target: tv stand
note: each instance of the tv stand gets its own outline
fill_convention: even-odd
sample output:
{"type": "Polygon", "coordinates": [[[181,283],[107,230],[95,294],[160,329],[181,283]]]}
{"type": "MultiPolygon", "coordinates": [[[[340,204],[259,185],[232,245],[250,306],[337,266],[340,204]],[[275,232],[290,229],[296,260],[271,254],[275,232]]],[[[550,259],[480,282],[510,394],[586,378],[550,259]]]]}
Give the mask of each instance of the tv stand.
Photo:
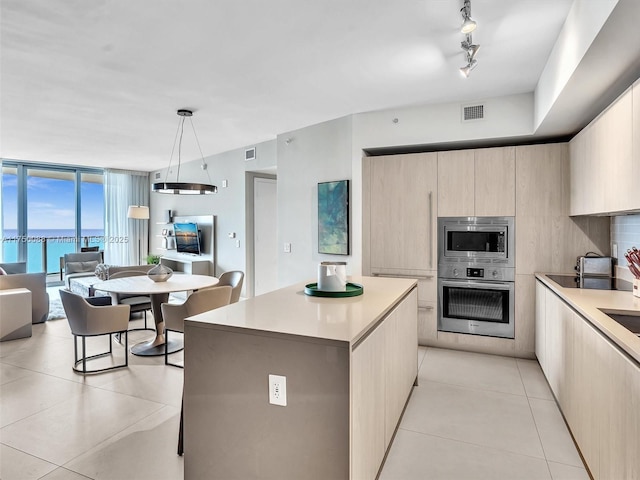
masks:
{"type": "Polygon", "coordinates": [[[211,260],[208,258],[203,258],[199,256],[183,255],[177,256],[163,256],[159,259],[161,264],[170,268],[175,272],[181,272],[191,274],[210,275],[210,270],[211,260]]]}
{"type": "Polygon", "coordinates": [[[176,272],[215,276],[216,272],[215,263],[215,216],[211,215],[199,215],[189,216],[175,215],[170,223],[161,224],[167,228],[163,228],[163,233],[159,237],[168,238],[172,238],[168,233],[173,234],[172,229],[174,223],[197,223],[199,234],[201,241],[200,249],[201,251],[200,255],[185,253],[178,253],[175,249],[175,243],[172,249],[162,248],[160,263],[170,268],[176,272]]]}

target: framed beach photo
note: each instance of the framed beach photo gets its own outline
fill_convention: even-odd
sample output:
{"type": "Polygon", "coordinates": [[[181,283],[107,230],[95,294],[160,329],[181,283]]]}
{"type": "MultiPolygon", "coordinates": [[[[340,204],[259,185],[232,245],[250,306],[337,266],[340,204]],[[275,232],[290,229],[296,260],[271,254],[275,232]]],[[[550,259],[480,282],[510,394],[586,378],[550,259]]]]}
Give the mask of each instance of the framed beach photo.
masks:
{"type": "Polygon", "coordinates": [[[343,180],[339,181],[325,182],[318,184],[318,252],[324,254],[345,255],[349,255],[349,180],[343,180]]]}

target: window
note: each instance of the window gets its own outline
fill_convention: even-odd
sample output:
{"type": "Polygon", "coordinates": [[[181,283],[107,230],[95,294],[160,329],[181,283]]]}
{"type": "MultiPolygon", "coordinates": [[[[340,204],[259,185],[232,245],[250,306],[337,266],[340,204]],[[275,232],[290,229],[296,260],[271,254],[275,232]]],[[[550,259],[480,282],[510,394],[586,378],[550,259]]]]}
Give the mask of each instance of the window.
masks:
{"type": "Polygon", "coordinates": [[[2,160],[2,222],[0,226],[3,241],[0,256],[4,262],[27,261],[27,272],[46,271],[49,275],[60,271],[60,258],[66,253],[78,251],[84,246],[103,246],[104,224],[104,193],[102,171],[77,168],[13,162],[2,160]]]}

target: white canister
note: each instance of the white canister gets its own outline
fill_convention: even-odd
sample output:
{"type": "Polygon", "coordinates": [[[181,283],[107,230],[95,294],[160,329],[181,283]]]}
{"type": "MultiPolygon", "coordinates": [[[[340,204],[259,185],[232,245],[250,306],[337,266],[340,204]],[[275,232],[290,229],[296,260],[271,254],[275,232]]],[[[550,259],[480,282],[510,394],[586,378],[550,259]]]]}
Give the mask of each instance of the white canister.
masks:
{"type": "Polygon", "coordinates": [[[318,290],[322,291],[337,292],[342,292],[346,291],[347,276],[346,275],[346,262],[321,262],[318,268],[318,290]]]}

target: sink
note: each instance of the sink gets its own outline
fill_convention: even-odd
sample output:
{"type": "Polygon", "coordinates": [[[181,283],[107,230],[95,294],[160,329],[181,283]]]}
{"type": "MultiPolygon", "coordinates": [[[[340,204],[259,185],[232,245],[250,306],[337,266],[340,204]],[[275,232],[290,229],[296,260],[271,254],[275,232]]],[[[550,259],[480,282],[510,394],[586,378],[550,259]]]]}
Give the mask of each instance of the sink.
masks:
{"type": "Polygon", "coordinates": [[[634,313],[627,311],[616,310],[608,309],[599,309],[604,313],[622,326],[636,335],[640,337],[640,312],[634,313]]]}

